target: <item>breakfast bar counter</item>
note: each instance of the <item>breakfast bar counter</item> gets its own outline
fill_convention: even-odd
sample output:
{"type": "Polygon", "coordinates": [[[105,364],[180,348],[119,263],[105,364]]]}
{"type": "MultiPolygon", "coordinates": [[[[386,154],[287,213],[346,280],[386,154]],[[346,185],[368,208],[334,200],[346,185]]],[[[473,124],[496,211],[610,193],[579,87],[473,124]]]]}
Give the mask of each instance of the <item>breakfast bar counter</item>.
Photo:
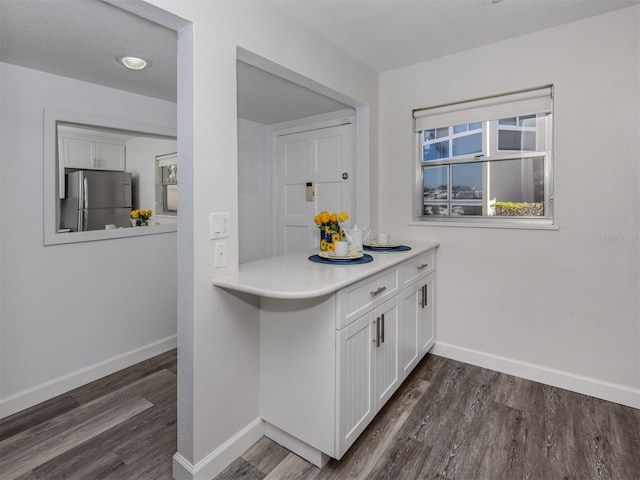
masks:
{"type": "Polygon", "coordinates": [[[212,281],[215,286],[268,298],[293,299],[313,298],[336,292],[340,289],[435,248],[440,244],[436,242],[403,242],[402,244],[410,246],[412,250],[396,252],[377,252],[368,250],[364,252],[374,257],[372,263],[353,265],[338,263],[334,265],[320,264],[309,261],[308,257],[317,251],[312,251],[273,257],[240,265],[238,273],[217,278],[212,281]]]}
{"type": "Polygon", "coordinates": [[[391,252],[366,251],[374,260],[359,264],[360,259],[316,263],[308,259],[318,251],[285,255],[242,264],[237,273],[213,279],[213,285],[221,289],[255,295],[260,327],[259,360],[259,390],[260,416],[264,422],[264,435],[321,468],[331,458],[340,459],[435,342],[435,308],[436,242],[408,242],[409,250],[400,246],[391,252]]]}

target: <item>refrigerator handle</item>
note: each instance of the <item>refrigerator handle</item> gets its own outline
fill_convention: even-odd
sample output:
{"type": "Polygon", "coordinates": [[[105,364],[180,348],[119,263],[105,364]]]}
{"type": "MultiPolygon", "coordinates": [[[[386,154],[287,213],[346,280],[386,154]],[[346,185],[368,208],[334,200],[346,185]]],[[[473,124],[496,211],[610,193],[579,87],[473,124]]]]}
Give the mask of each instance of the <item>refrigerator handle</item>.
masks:
{"type": "Polygon", "coordinates": [[[86,209],[89,208],[88,201],[88,178],[85,176],[83,176],[83,204],[82,209],[86,209]]]}

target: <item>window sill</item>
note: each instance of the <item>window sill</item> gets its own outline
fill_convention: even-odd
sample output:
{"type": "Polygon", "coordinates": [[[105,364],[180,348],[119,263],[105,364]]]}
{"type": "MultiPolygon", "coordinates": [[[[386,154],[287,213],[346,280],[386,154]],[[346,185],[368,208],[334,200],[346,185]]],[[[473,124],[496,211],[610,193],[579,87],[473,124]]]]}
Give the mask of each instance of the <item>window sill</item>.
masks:
{"type": "Polygon", "coordinates": [[[144,227],[119,228],[114,230],[97,230],[81,232],[73,232],[57,233],[53,235],[45,237],[45,245],[53,245],[74,243],[103,240],[159,234],[177,232],[177,224],[173,223],[171,224],[153,225],[144,227]]]}
{"type": "Polygon", "coordinates": [[[506,223],[474,222],[461,222],[427,221],[414,221],[409,222],[409,226],[436,227],[455,227],[478,228],[505,229],[528,230],[544,230],[559,231],[559,226],[557,225],[544,223],[506,223]]]}

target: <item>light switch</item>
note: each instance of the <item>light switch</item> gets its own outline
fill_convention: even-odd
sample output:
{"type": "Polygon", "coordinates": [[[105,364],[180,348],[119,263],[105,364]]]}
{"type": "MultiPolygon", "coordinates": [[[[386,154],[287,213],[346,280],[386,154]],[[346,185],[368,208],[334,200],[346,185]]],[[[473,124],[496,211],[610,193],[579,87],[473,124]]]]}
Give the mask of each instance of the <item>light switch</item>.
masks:
{"type": "Polygon", "coordinates": [[[219,213],[210,213],[210,239],[214,239],[225,238],[230,237],[230,213],[226,212],[219,213]]]}

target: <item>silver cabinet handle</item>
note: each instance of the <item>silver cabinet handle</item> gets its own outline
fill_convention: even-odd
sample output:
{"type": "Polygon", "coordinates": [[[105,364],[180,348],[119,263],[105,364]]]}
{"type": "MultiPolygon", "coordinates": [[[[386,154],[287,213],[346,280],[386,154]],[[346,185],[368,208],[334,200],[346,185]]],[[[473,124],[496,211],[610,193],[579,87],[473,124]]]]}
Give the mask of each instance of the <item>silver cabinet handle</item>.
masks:
{"type": "Polygon", "coordinates": [[[375,296],[381,293],[386,290],[387,287],[386,287],[382,286],[384,287],[379,287],[378,289],[374,291],[370,291],[370,295],[373,296],[375,296]]]}
{"type": "Polygon", "coordinates": [[[384,314],[381,314],[381,324],[382,322],[381,331],[381,342],[384,343],[385,339],[385,318],[384,314]]]}
{"type": "Polygon", "coordinates": [[[417,265],[417,269],[421,270],[429,266],[428,262],[423,264],[417,265]]]}
{"type": "Polygon", "coordinates": [[[421,308],[425,308],[426,304],[426,297],[425,286],[424,284],[421,288],[421,308]]]}
{"type": "Polygon", "coordinates": [[[372,341],[375,343],[376,343],[376,347],[379,347],[380,345],[380,326],[381,328],[380,321],[380,317],[376,317],[378,318],[373,322],[376,323],[376,339],[372,341]]]}
{"type": "Polygon", "coordinates": [[[428,306],[428,285],[426,284],[424,285],[425,299],[425,307],[428,306]]]}

